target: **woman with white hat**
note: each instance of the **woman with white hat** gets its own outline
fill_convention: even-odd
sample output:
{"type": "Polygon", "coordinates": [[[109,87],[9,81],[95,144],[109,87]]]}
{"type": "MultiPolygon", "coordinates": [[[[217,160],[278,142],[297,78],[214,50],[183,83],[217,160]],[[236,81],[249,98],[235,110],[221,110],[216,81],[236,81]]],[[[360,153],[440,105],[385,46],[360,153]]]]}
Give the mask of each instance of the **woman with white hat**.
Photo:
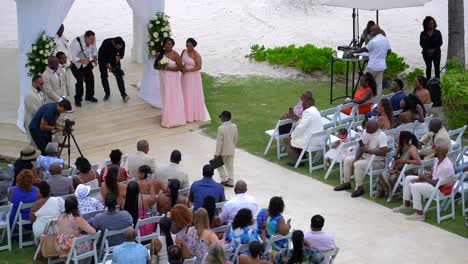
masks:
{"type": "Polygon", "coordinates": [[[100,201],[95,198],[87,196],[90,194],[91,187],[88,186],[83,184],[79,184],[76,189],[75,191],[75,195],[77,198],[79,211],[81,215],[91,212],[104,209],[103,205],[100,201]]]}

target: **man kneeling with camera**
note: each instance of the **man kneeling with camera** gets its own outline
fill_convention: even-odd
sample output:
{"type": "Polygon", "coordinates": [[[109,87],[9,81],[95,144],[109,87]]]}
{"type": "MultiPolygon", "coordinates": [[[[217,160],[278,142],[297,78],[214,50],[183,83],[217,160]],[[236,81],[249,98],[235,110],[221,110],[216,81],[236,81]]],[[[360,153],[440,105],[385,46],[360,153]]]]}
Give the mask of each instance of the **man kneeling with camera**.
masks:
{"type": "Polygon", "coordinates": [[[98,54],[99,69],[101,74],[101,81],[105,92],[104,101],[108,100],[110,96],[110,89],[108,79],[108,71],[113,73],[116,79],[118,87],[124,102],[126,102],[131,98],[126,94],[125,87],[123,77],[124,73],[121,67],[120,60],[123,59],[125,51],[125,43],[121,37],[117,37],[113,38],[105,39],[99,49],[98,54]]]}
{"type": "Polygon", "coordinates": [[[63,99],[59,102],[54,102],[42,105],[38,110],[31,121],[29,125],[29,129],[31,136],[35,143],[37,147],[42,153],[42,155],[46,155],[45,149],[47,144],[52,141],[52,131],[64,131],[64,127],[56,124],[57,120],[61,113],[72,110],[71,103],[67,99],[63,99]]]}

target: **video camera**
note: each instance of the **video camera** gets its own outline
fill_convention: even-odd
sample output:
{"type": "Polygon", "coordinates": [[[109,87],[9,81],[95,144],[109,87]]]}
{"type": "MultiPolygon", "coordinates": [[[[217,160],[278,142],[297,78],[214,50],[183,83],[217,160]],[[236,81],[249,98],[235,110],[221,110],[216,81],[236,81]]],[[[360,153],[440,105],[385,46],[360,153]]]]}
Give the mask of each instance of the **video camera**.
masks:
{"type": "Polygon", "coordinates": [[[66,120],[65,118],[65,123],[64,130],[67,134],[71,134],[72,132],[72,128],[75,124],[75,121],[71,120],[67,118],[66,120]]]}
{"type": "Polygon", "coordinates": [[[118,75],[124,76],[125,74],[121,67],[121,65],[122,64],[118,63],[114,65],[112,65],[111,71],[113,74],[117,76],[118,75]]]}

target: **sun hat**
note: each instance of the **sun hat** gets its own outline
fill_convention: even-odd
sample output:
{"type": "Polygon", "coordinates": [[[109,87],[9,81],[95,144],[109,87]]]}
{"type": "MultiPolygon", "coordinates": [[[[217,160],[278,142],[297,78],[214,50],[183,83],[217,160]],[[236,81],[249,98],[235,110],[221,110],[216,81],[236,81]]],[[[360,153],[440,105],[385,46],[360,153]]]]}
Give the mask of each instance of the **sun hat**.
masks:
{"type": "Polygon", "coordinates": [[[36,150],[34,146],[28,145],[21,150],[20,155],[20,159],[28,161],[33,160],[34,160],[40,155],[39,151],[36,150]]]}
{"type": "Polygon", "coordinates": [[[85,198],[89,193],[91,189],[92,188],[88,186],[83,184],[79,184],[76,189],[75,192],[75,196],[77,196],[77,198],[85,198]]]}

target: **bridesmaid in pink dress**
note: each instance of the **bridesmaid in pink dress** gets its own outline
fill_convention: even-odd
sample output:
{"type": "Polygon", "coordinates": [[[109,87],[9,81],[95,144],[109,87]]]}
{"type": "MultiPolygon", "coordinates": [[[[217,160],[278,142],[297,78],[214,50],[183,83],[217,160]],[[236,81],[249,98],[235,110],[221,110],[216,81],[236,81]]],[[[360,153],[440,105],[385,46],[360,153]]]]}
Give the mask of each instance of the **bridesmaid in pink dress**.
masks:
{"type": "Polygon", "coordinates": [[[162,117],[161,126],[168,128],[184,125],[186,122],[184,107],[184,102],[179,71],[182,67],[182,63],[180,55],[172,49],[175,44],[174,40],[171,38],[165,38],[163,42],[163,51],[159,53],[154,65],[155,69],[159,70],[161,86],[162,110],[162,117]],[[168,65],[163,66],[159,63],[163,58],[169,61],[168,65]]]}
{"type": "Polygon", "coordinates": [[[182,88],[184,96],[185,108],[185,114],[187,122],[206,121],[211,120],[205,104],[202,81],[200,70],[202,65],[200,54],[194,49],[198,43],[192,38],[186,40],[186,47],[187,49],[182,52],[182,61],[184,65],[182,69],[182,88]]]}

